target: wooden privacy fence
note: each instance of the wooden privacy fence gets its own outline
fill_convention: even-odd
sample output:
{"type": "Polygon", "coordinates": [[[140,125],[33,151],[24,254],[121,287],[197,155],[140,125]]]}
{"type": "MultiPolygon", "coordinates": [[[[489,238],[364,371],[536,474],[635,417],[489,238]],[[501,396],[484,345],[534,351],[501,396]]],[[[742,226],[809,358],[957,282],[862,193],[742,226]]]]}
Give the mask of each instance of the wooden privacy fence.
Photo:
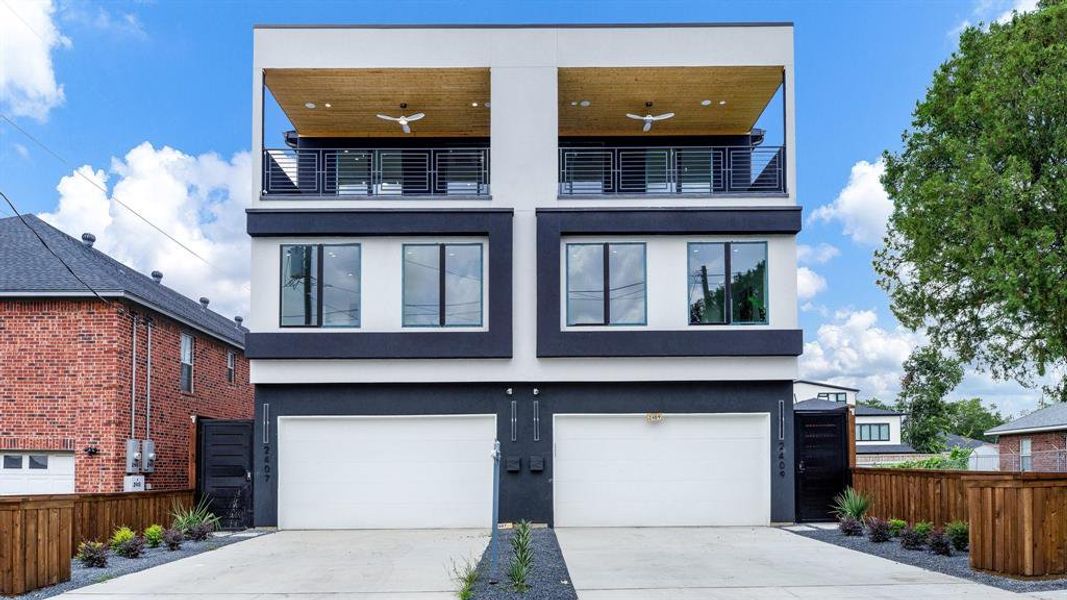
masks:
{"type": "Polygon", "coordinates": [[[970,563],[973,568],[1018,577],[1042,577],[1067,575],[1067,473],[945,471],[933,470],[858,468],[853,470],[853,487],[871,499],[870,515],[885,518],[900,518],[911,522],[930,521],[939,526],[954,520],[968,521],[970,530],[970,563]]]}
{"type": "Polygon", "coordinates": [[[86,540],[105,541],[115,528],[125,525],[139,531],[154,523],[169,526],[174,505],[190,506],[193,501],[193,490],[124,493],[52,495],[0,497],[0,594],[18,594],[69,580],[70,576],[70,559],[76,553],[78,544],[86,540]]]}

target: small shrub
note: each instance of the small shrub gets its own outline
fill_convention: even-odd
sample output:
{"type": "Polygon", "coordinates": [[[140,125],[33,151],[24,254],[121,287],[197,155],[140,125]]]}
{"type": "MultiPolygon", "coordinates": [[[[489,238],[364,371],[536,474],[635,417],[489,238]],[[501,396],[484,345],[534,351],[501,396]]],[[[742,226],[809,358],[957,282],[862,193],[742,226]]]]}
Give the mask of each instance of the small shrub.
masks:
{"type": "Polygon", "coordinates": [[[931,531],[927,538],[927,544],[931,552],[938,555],[947,556],[952,556],[952,546],[948,537],[942,529],[938,528],[931,531]]]}
{"type": "Polygon", "coordinates": [[[79,546],[76,557],[85,567],[98,568],[104,568],[107,566],[108,554],[108,548],[103,542],[89,541],[84,541],[79,546]]]}
{"type": "Polygon", "coordinates": [[[858,521],[862,521],[870,505],[870,499],[850,486],[834,499],[834,513],[842,520],[848,516],[858,521]]]}
{"type": "Polygon", "coordinates": [[[173,522],[171,527],[182,532],[187,535],[194,526],[204,523],[211,525],[209,531],[213,531],[219,528],[220,520],[218,516],[213,514],[208,508],[210,499],[204,496],[199,503],[192,507],[186,508],[176,503],[172,513],[173,522]]]}
{"type": "Polygon", "coordinates": [[[528,521],[523,520],[516,523],[510,541],[512,548],[512,558],[508,568],[508,577],[514,590],[520,593],[526,592],[530,587],[528,581],[533,562],[533,554],[531,546],[532,532],[528,521]]]}
{"type": "Polygon", "coordinates": [[[961,521],[954,521],[946,525],[945,531],[955,549],[962,552],[967,550],[969,545],[969,526],[967,522],[961,521]]]}
{"type": "Polygon", "coordinates": [[[127,558],[137,558],[141,556],[145,547],[145,538],[138,536],[137,536],[122,542],[113,548],[117,555],[127,558]]]}
{"type": "Polygon", "coordinates": [[[921,521],[914,524],[912,528],[915,532],[923,537],[924,542],[926,541],[926,537],[932,532],[934,528],[932,523],[927,521],[921,521]]]}
{"type": "Polygon", "coordinates": [[[148,546],[152,548],[159,547],[163,541],[164,530],[162,526],[158,524],[154,524],[144,530],[143,535],[148,546]]]}
{"type": "Polygon", "coordinates": [[[185,533],[186,539],[198,542],[208,539],[216,528],[211,523],[205,522],[201,522],[190,527],[185,533]]]}
{"type": "Polygon", "coordinates": [[[181,548],[182,542],[184,541],[184,537],[181,531],[172,528],[164,531],[163,536],[163,542],[170,551],[175,551],[181,548]]]}
{"type": "Polygon", "coordinates": [[[123,526],[116,529],[113,533],[109,541],[109,544],[112,550],[117,550],[118,546],[136,537],[136,533],[127,526],[123,526]]]}
{"type": "Polygon", "coordinates": [[[900,537],[901,533],[907,526],[906,520],[898,519],[890,519],[888,522],[889,531],[893,537],[900,537]]]}
{"type": "Polygon", "coordinates": [[[862,536],[864,532],[862,523],[858,520],[850,516],[844,516],[839,523],[839,530],[846,536],[862,536]]]}
{"type": "Polygon", "coordinates": [[[474,595],[474,588],[480,576],[477,562],[466,558],[460,566],[453,558],[452,563],[452,577],[458,588],[456,593],[459,600],[471,600],[474,595]]]}
{"type": "Polygon", "coordinates": [[[900,543],[902,548],[909,550],[919,550],[923,548],[926,540],[926,535],[916,531],[914,528],[906,527],[901,531],[900,538],[900,543]]]}
{"type": "Polygon", "coordinates": [[[874,543],[882,543],[888,541],[891,537],[890,530],[888,522],[882,519],[876,517],[868,519],[867,523],[868,539],[874,543]]]}

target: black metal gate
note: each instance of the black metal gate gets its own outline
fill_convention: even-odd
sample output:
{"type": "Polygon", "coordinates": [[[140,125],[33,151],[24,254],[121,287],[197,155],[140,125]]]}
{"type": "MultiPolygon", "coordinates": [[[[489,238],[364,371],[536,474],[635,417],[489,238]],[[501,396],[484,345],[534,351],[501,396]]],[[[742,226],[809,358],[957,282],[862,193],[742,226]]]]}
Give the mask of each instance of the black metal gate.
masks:
{"type": "Polygon", "coordinates": [[[796,467],[796,521],[822,521],[833,520],[832,507],[834,497],[843,491],[849,482],[847,415],[845,410],[808,412],[799,411],[795,413],[796,467]]]}
{"type": "Polygon", "coordinates": [[[240,529],[251,527],[253,523],[252,454],[253,420],[219,420],[203,419],[198,421],[198,451],[197,490],[199,498],[207,498],[211,511],[221,518],[221,526],[225,529],[240,529]]]}

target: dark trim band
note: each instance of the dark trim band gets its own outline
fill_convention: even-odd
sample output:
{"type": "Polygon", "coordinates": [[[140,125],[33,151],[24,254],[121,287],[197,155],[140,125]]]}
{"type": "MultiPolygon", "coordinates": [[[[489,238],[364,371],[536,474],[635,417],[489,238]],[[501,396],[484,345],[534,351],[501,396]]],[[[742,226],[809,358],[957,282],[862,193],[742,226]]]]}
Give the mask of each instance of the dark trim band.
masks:
{"type": "Polygon", "coordinates": [[[682,235],[761,234],[796,235],[802,224],[800,207],[752,209],[731,208],[717,209],[537,209],[537,355],[542,358],[575,357],[754,356],[799,356],[803,349],[803,331],[798,329],[709,329],[669,331],[564,331],[560,330],[561,280],[561,240],[564,235],[682,235]]]}

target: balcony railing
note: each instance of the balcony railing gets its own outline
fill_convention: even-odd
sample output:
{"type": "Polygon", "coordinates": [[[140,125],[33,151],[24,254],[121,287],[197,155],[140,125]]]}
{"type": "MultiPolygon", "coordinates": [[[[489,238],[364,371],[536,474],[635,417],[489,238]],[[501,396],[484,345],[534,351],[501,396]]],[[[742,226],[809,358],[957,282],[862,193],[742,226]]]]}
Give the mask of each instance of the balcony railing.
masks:
{"type": "Polygon", "coordinates": [[[785,194],[784,146],[722,146],[717,147],[614,147],[560,148],[559,153],[559,192],[560,196],[642,195],[785,194]]]}
{"type": "Polygon", "coordinates": [[[263,195],[305,195],[350,197],[443,196],[487,196],[489,192],[489,148],[451,148],[429,149],[399,148],[369,149],[299,149],[285,148],[263,150],[263,195]]]}

